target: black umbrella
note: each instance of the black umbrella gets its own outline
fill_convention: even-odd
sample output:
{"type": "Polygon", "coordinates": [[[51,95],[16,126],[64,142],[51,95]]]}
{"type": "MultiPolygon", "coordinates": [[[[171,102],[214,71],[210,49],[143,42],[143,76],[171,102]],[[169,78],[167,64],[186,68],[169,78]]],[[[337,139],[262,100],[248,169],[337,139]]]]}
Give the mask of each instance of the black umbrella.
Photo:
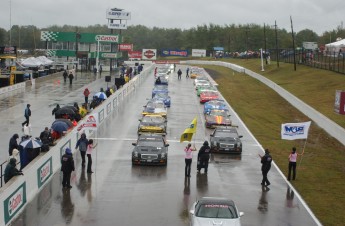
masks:
{"type": "Polygon", "coordinates": [[[64,108],[71,109],[76,113],[78,113],[78,109],[76,107],[72,106],[63,106],[65,107],[61,107],[64,108]]]}
{"type": "Polygon", "coordinates": [[[56,121],[52,124],[51,129],[57,132],[61,133],[68,130],[69,128],[69,127],[66,122],[60,121],[56,121]]]}
{"type": "Polygon", "coordinates": [[[61,108],[55,112],[55,117],[58,118],[65,115],[69,115],[68,116],[73,118],[76,114],[75,111],[69,108],[68,108],[65,107],[61,108]]]}
{"type": "Polygon", "coordinates": [[[74,124],[70,121],[72,120],[66,119],[60,118],[62,119],[56,119],[53,123],[53,124],[57,122],[61,122],[60,121],[64,122],[70,127],[74,126],[72,125],[74,124]]]}

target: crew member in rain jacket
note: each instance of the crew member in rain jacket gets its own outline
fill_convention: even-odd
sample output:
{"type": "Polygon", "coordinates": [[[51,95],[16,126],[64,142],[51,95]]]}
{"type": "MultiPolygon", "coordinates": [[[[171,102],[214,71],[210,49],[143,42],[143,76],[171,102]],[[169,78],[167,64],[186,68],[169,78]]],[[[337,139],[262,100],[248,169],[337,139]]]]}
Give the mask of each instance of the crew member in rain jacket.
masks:
{"type": "Polygon", "coordinates": [[[82,163],[82,167],[85,167],[85,159],[88,143],[88,138],[87,140],[86,135],[87,134],[83,133],[82,132],[81,137],[77,142],[75,149],[77,149],[79,146],[80,155],[81,153],[82,163]]]}
{"type": "Polygon", "coordinates": [[[262,186],[266,186],[270,185],[270,183],[267,177],[267,175],[271,167],[272,157],[268,149],[265,149],[265,155],[263,156],[258,155],[262,158],[261,159],[262,167],[261,168],[262,174],[263,176],[261,184],[262,186]]]}
{"type": "Polygon", "coordinates": [[[61,170],[63,173],[63,180],[62,182],[63,188],[72,188],[72,186],[70,184],[71,173],[75,170],[73,156],[72,157],[72,152],[70,148],[66,148],[65,154],[62,156],[61,161],[61,170]]]}
{"type": "Polygon", "coordinates": [[[17,140],[19,137],[19,135],[18,134],[14,134],[11,138],[9,142],[9,156],[12,156],[13,149],[19,149],[19,144],[18,146],[17,140]]]}
{"type": "Polygon", "coordinates": [[[4,178],[5,183],[6,183],[14,176],[19,175],[23,175],[23,173],[16,168],[16,160],[15,158],[11,158],[9,163],[7,165],[5,169],[4,178]]]}
{"type": "Polygon", "coordinates": [[[198,162],[197,169],[199,174],[202,167],[203,168],[204,168],[206,174],[208,170],[208,164],[210,156],[210,154],[211,150],[209,146],[208,141],[205,141],[200,149],[198,153],[198,162]]]}

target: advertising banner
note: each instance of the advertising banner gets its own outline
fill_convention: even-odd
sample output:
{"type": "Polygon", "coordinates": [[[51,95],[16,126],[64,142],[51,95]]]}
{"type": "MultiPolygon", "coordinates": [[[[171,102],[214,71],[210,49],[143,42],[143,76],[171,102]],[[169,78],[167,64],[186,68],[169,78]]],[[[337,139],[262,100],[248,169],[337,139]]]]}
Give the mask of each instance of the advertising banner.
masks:
{"type": "Polygon", "coordinates": [[[311,121],[307,122],[297,123],[286,123],[281,125],[281,139],[289,140],[302,139],[307,139],[308,135],[308,132],[310,127],[311,121]]]}
{"type": "Polygon", "coordinates": [[[161,52],[161,56],[178,56],[187,57],[188,55],[188,51],[186,50],[177,50],[163,49],[161,52]]]}
{"type": "Polygon", "coordinates": [[[143,57],[141,58],[144,60],[156,60],[157,58],[157,49],[143,49],[142,52],[143,57]]]}
{"type": "Polygon", "coordinates": [[[50,157],[42,166],[37,169],[37,176],[38,188],[40,188],[49,178],[53,173],[52,168],[52,157],[50,157]]]}
{"type": "Polygon", "coordinates": [[[26,197],[26,184],[25,182],[17,188],[7,199],[5,199],[3,203],[4,207],[4,216],[5,224],[9,223],[10,221],[16,214],[26,203],[27,202],[26,197]]]}
{"type": "Polygon", "coordinates": [[[345,91],[343,90],[336,90],[335,97],[334,111],[337,113],[341,114],[345,114],[345,91]]]}
{"type": "MultiPolygon", "coordinates": [[[[107,58],[111,58],[116,59],[122,57],[122,53],[120,52],[115,53],[107,52],[99,52],[99,58],[102,59],[107,58]]],[[[97,58],[97,52],[90,52],[88,55],[89,58],[97,58]]]]}
{"type": "Polygon", "coordinates": [[[17,49],[16,46],[11,46],[5,47],[7,46],[3,46],[1,47],[0,48],[0,57],[13,56],[15,57],[17,53],[17,49]]]}
{"type": "Polygon", "coordinates": [[[108,26],[108,28],[111,29],[127,29],[127,24],[115,23],[110,23],[109,21],[108,26]]]}
{"type": "Polygon", "coordinates": [[[97,130],[98,124],[98,115],[96,114],[91,114],[93,115],[89,115],[85,116],[87,117],[86,120],[76,129],[80,132],[84,130],[84,129],[93,130],[97,130]]]}
{"type": "Polygon", "coordinates": [[[130,20],[131,18],[131,14],[130,12],[120,11],[114,11],[110,9],[106,11],[106,19],[124,20],[130,20]]]}
{"type": "Polygon", "coordinates": [[[128,51],[128,57],[132,59],[142,59],[142,52],[140,51],[128,51]]]}
{"type": "Polygon", "coordinates": [[[78,42],[83,43],[94,43],[98,41],[105,43],[117,43],[121,42],[121,40],[120,35],[103,35],[90,33],[86,33],[66,32],[59,32],[45,31],[41,31],[41,41],[65,42],[76,42],[77,34],[78,36],[78,42]]]}
{"type": "Polygon", "coordinates": [[[119,46],[119,51],[132,51],[133,49],[133,44],[121,44],[117,45],[119,46]]]}
{"type": "Polygon", "coordinates": [[[205,57],[206,55],[206,50],[204,49],[192,49],[192,57],[205,57]]]}

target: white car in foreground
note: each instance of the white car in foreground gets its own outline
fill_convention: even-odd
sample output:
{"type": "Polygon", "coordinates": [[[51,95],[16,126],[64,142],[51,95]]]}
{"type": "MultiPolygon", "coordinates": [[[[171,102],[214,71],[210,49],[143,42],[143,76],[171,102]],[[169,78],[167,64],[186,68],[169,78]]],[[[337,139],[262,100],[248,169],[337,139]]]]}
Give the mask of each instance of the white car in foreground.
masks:
{"type": "Polygon", "coordinates": [[[235,204],[231,199],[214,197],[203,197],[193,204],[190,213],[191,222],[190,223],[191,226],[211,226],[215,225],[224,226],[239,226],[241,225],[240,221],[240,217],[244,215],[244,212],[239,212],[235,204]]]}

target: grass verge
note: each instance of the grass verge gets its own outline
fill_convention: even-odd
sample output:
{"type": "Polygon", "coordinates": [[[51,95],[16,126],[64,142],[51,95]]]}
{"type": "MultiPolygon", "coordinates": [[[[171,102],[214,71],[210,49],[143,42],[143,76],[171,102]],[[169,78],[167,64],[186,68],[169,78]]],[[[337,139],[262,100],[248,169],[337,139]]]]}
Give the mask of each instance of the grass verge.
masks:
{"type": "MultiPolygon", "coordinates": [[[[233,71],[229,69],[222,67],[203,65],[203,66],[219,85],[219,89],[223,95],[235,110],[261,144],[271,150],[275,162],[283,172],[287,175],[288,156],[292,147],[295,146],[300,150],[303,148],[304,140],[297,140],[293,141],[281,140],[280,133],[281,124],[288,122],[301,122],[311,120],[297,110],[281,97],[265,85],[250,77],[233,71]]],[[[345,196],[343,192],[345,187],[345,147],[314,123],[312,123],[309,134],[303,159],[301,166],[297,170],[297,180],[291,182],[308,204],[319,220],[325,225],[343,225],[345,221],[343,206],[345,202],[345,196]]],[[[305,101],[302,97],[306,97],[310,105],[320,110],[313,105],[314,101],[318,103],[328,103],[333,98],[332,103],[334,103],[334,92],[330,93],[324,91],[317,95],[312,92],[316,90],[317,85],[315,83],[308,81],[319,73],[323,74],[328,71],[315,70],[308,68],[303,69],[303,74],[298,76],[293,73],[287,68],[282,72],[278,72],[273,68],[265,71],[265,76],[279,84],[305,101]]],[[[252,70],[255,65],[245,61],[249,65],[241,64],[252,70]]],[[[338,85],[334,82],[327,83],[323,86],[331,85],[334,88],[338,85]]],[[[326,91],[332,88],[325,87],[326,91]]],[[[327,109],[323,105],[321,109],[327,109]]],[[[335,73],[335,77],[340,76],[335,73]]],[[[320,79],[315,79],[321,83],[320,79]]],[[[333,111],[328,111],[331,115],[333,111]]]]}

